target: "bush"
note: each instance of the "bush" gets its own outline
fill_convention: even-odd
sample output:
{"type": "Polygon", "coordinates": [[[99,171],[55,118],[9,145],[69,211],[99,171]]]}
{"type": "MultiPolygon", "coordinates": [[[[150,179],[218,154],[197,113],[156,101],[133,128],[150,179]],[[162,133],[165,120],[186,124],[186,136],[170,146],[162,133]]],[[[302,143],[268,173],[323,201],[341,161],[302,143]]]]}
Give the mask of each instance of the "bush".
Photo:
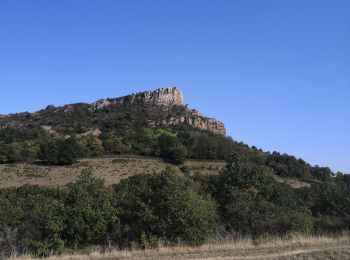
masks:
{"type": "Polygon", "coordinates": [[[208,197],[204,197],[193,191],[186,183],[185,177],[179,175],[169,168],[161,174],[133,176],[114,187],[115,193],[115,197],[120,214],[120,220],[123,228],[121,237],[121,241],[130,245],[133,241],[145,245],[145,241],[153,241],[153,243],[146,243],[148,246],[153,245],[158,241],[163,241],[163,243],[183,243],[193,245],[199,245],[206,241],[212,234],[215,228],[216,213],[215,210],[215,203],[208,197]]]}
{"type": "Polygon", "coordinates": [[[103,141],[103,145],[105,152],[109,153],[110,154],[120,154],[124,153],[128,151],[127,147],[122,143],[122,139],[121,138],[111,134],[104,140],[103,141]]]}
{"type": "Polygon", "coordinates": [[[176,135],[174,135],[168,132],[165,132],[158,137],[158,145],[160,153],[160,156],[166,159],[175,164],[179,164],[184,162],[186,158],[187,154],[187,150],[185,146],[180,143],[176,135]]]}
{"type": "Polygon", "coordinates": [[[105,237],[107,232],[107,227],[112,216],[112,209],[108,192],[104,186],[104,181],[93,177],[90,170],[83,170],[78,180],[74,183],[68,184],[67,189],[68,187],[67,195],[65,199],[65,210],[67,218],[65,223],[64,236],[67,242],[72,247],[83,247],[95,244],[103,243],[105,237]]]}
{"type": "Polygon", "coordinates": [[[260,166],[243,162],[236,153],[228,161],[226,169],[221,172],[217,178],[215,196],[218,202],[222,223],[226,231],[247,235],[251,235],[254,237],[266,234],[276,234],[281,235],[290,232],[306,232],[312,230],[312,221],[311,212],[299,207],[296,195],[286,187],[279,189],[284,184],[278,184],[274,179],[270,169],[264,166],[260,166]]]}
{"type": "Polygon", "coordinates": [[[41,194],[37,195],[33,194],[24,199],[22,208],[26,208],[20,230],[22,234],[26,234],[25,244],[35,255],[41,257],[43,256],[48,257],[53,251],[57,253],[61,252],[63,249],[65,244],[62,235],[65,222],[64,207],[62,203],[54,197],[47,196],[46,194],[41,194]]]}
{"type": "Polygon", "coordinates": [[[42,161],[53,164],[60,164],[69,165],[74,163],[81,155],[81,151],[80,147],[75,138],[69,138],[64,140],[58,139],[46,138],[40,141],[39,150],[39,157],[42,161]]]}

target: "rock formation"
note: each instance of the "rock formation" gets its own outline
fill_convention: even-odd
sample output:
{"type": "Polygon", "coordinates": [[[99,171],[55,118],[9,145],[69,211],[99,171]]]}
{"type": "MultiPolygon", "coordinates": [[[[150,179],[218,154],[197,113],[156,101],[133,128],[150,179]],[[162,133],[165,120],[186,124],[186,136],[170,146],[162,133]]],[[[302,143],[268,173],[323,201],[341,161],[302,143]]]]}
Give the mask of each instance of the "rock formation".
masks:
{"type": "Polygon", "coordinates": [[[177,105],[179,106],[184,105],[184,101],[182,91],[175,87],[171,88],[161,88],[154,91],[150,91],[142,92],[113,99],[102,99],[92,104],[91,105],[91,109],[101,109],[108,106],[115,105],[139,105],[172,106],[177,105]]]}
{"type": "Polygon", "coordinates": [[[103,126],[92,122],[117,122],[122,118],[128,114],[132,114],[145,122],[149,127],[164,126],[174,126],[183,124],[198,129],[211,132],[215,134],[226,135],[226,130],[223,123],[213,118],[207,118],[195,110],[187,108],[184,104],[183,92],[177,88],[173,87],[171,88],[161,88],[154,91],[149,91],[128,95],[123,97],[103,99],[91,104],[79,103],[66,105],[62,107],[49,106],[45,109],[32,113],[23,113],[0,116],[0,128],[13,127],[25,127],[29,125],[37,125],[47,132],[54,135],[62,135],[66,132],[67,125],[78,124],[85,125],[91,128],[86,134],[99,135],[92,130],[100,128],[103,126]],[[93,121],[91,116],[93,114],[93,121]]]}
{"type": "MultiPolygon", "coordinates": [[[[174,106],[184,106],[184,100],[182,91],[175,87],[170,88],[161,88],[154,91],[150,91],[142,92],[113,99],[103,99],[91,104],[91,110],[96,110],[115,105],[129,106],[134,105],[138,106],[141,105],[162,106],[166,108],[170,108],[174,106]]],[[[195,110],[186,109],[186,112],[182,115],[175,115],[157,122],[150,120],[148,125],[153,126],[159,125],[166,126],[172,126],[182,124],[188,125],[192,127],[217,134],[226,135],[226,130],[224,124],[213,118],[209,118],[205,117],[197,111],[195,110]]]]}

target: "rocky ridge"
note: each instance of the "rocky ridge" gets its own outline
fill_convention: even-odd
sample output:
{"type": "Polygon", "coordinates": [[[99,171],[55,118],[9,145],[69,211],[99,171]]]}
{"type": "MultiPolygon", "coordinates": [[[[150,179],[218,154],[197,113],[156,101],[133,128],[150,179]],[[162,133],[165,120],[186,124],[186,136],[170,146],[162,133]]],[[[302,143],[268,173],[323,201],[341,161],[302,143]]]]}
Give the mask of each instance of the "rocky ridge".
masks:
{"type": "Polygon", "coordinates": [[[170,88],[161,88],[154,91],[150,91],[142,92],[113,99],[101,99],[96,102],[91,104],[91,110],[100,109],[108,106],[115,105],[144,105],[167,106],[171,106],[176,105],[180,106],[184,105],[183,94],[181,90],[175,87],[170,88]]]}
{"type": "Polygon", "coordinates": [[[145,114],[148,127],[187,125],[193,128],[211,132],[215,134],[226,135],[226,130],[223,123],[213,118],[209,118],[204,116],[196,110],[187,108],[184,103],[184,99],[182,91],[174,86],[170,88],[161,88],[154,91],[147,91],[116,98],[101,99],[91,104],[80,103],[66,105],[62,107],[57,107],[50,105],[45,109],[32,113],[25,112],[17,114],[3,115],[0,116],[0,128],[13,127],[23,127],[37,125],[49,133],[56,135],[66,136],[62,132],[62,126],[67,124],[78,123],[84,118],[89,118],[90,124],[90,128],[81,134],[92,133],[96,134],[97,130],[100,126],[94,124],[90,114],[95,115],[95,117],[112,122],[116,122],[121,119],[126,115],[134,113],[138,114],[141,112],[145,114]],[[138,109],[133,112],[128,111],[132,108],[138,109]]]}
{"type": "MultiPolygon", "coordinates": [[[[174,86],[170,88],[161,88],[151,91],[142,92],[113,99],[103,99],[91,104],[90,110],[96,110],[115,105],[121,105],[125,106],[132,105],[146,105],[170,107],[175,106],[184,106],[184,100],[182,91],[174,86]]],[[[223,123],[213,118],[209,118],[205,117],[195,109],[186,109],[186,113],[161,120],[160,122],[155,122],[151,120],[149,123],[150,126],[162,125],[163,126],[171,126],[183,124],[199,129],[217,134],[226,135],[226,130],[223,123]]]]}

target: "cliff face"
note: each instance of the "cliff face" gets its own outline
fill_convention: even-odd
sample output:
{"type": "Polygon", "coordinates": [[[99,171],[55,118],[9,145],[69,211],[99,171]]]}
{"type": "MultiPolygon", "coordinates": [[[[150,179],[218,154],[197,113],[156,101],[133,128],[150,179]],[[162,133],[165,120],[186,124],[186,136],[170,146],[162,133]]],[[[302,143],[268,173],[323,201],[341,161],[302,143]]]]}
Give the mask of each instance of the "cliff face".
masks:
{"type": "Polygon", "coordinates": [[[212,133],[226,136],[226,129],[223,123],[213,118],[209,118],[205,117],[195,110],[189,110],[187,109],[184,114],[172,116],[166,120],[162,120],[159,124],[165,126],[174,126],[182,124],[188,125],[191,127],[206,131],[212,132],[212,133]]]}
{"type": "MultiPolygon", "coordinates": [[[[171,88],[161,88],[154,91],[148,91],[134,94],[114,99],[108,99],[100,100],[90,105],[92,110],[96,110],[111,106],[131,106],[135,105],[138,106],[143,105],[158,106],[162,106],[166,109],[175,106],[184,106],[184,100],[182,91],[175,87],[171,88]]],[[[226,130],[223,123],[213,118],[209,118],[205,117],[197,111],[195,110],[186,109],[184,113],[180,115],[173,115],[168,118],[158,121],[150,120],[148,125],[153,126],[159,125],[166,126],[173,126],[183,124],[190,125],[188,126],[217,134],[226,135],[226,130]]]]}
{"type": "Polygon", "coordinates": [[[179,106],[184,105],[183,95],[181,90],[174,87],[175,88],[161,88],[156,90],[152,92],[148,91],[127,96],[115,99],[115,102],[124,105],[141,105],[139,104],[145,105],[168,106],[178,105],[179,106]]]}
{"type": "Polygon", "coordinates": [[[181,90],[174,87],[172,88],[161,88],[154,91],[150,91],[142,92],[113,99],[102,99],[90,105],[92,110],[99,109],[113,105],[125,105],[123,106],[132,105],[143,105],[166,106],[172,106],[176,105],[180,106],[184,105],[183,95],[181,90]]]}
{"type": "MultiPolygon", "coordinates": [[[[151,127],[162,126],[175,126],[183,124],[198,129],[211,132],[215,134],[226,135],[226,130],[223,123],[213,118],[207,118],[195,110],[189,109],[184,105],[184,100],[182,91],[177,88],[161,88],[154,91],[148,91],[111,99],[103,99],[91,104],[86,104],[82,103],[66,105],[62,107],[49,106],[45,109],[32,113],[23,113],[8,115],[0,115],[0,128],[13,127],[21,127],[34,126],[43,128],[47,132],[60,136],[68,132],[69,128],[74,128],[78,125],[82,125],[86,128],[95,129],[103,128],[103,124],[112,124],[124,122],[132,125],[136,118],[138,124],[151,127]]],[[[90,129],[85,133],[90,133],[90,129]]]]}

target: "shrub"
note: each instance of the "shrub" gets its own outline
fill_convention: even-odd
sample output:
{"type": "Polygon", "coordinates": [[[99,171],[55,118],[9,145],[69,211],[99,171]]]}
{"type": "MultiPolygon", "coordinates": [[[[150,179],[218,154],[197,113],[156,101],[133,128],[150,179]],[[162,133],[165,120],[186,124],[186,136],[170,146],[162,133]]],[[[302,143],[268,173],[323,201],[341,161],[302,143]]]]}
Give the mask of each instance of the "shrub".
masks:
{"type": "Polygon", "coordinates": [[[121,241],[130,242],[135,241],[140,244],[144,244],[145,240],[158,241],[162,241],[166,243],[183,243],[193,245],[198,245],[206,241],[212,234],[215,228],[216,213],[215,210],[215,203],[208,197],[203,197],[191,189],[186,183],[185,177],[178,174],[169,168],[161,174],[150,175],[141,175],[132,177],[122,182],[114,187],[117,204],[120,214],[120,219],[122,227],[122,236],[121,241]]]}
{"type": "Polygon", "coordinates": [[[160,153],[160,156],[166,159],[175,164],[179,164],[184,162],[186,158],[187,154],[187,150],[185,146],[180,143],[176,135],[170,134],[172,133],[165,132],[158,137],[158,145],[160,153]]]}
{"type": "Polygon", "coordinates": [[[93,177],[90,170],[83,170],[79,178],[75,183],[71,183],[67,185],[68,190],[65,202],[66,219],[64,233],[65,238],[71,247],[81,247],[101,243],[106,235],[108,223],[112,216],[112,208],[110,203],[109,194],[104,185],[104,181],[93,177]]]}
{"type": "Polygon", "coordinates": [[[58,139],[48,138],[44,138],[46,139],[41,140],[39,147],[39,157],[42,161],[53,164],[64,164],[69,165],[74,163],[80,157],[81,153],[80,147],[75,138],[69,138],[64,140],[58,139]]]}

